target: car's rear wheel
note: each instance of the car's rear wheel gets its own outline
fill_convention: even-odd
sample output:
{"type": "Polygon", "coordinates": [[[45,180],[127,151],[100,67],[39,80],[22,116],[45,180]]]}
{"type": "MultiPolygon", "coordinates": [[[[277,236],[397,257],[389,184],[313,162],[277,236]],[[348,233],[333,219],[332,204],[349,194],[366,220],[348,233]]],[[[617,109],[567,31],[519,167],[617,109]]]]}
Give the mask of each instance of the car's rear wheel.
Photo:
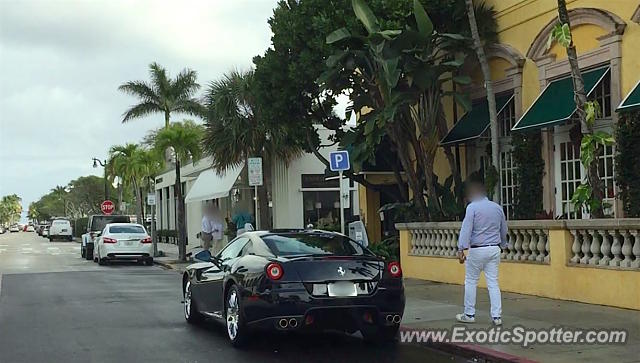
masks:
{"type": "Polygon", "coordinates": [[[145,265],[150,266],[154,265],[153,264],[153,258],[148,258],[144,260],[145,264],[145,265]]]}
{"type": "Polygon", "coordinates": [[[197,311],[196,303],[192,299],[191,281],[187,281],[185,286],[184,293],[184,312],[185,318],[188,323],[193,324],[197,323],[203,320],[203,316],[197,311]]]}
{"type": "Polygon", "coordinates": [[[236,285],[232,285],[228,290],[225,302],[225,317],[228,337],[234,347],[242,347],[246,342],[248,333],[247,330],[242,312],[241,297],[239,289],[236,285]]]}
{"type": "Polygon", "coordinates": [[[395,325],[393,326],[371,326],[361,329],[361,332],[365,341],[375,343],[391,343],[396,341],[397,336],[399,328],[399,325],[395,325]]]}

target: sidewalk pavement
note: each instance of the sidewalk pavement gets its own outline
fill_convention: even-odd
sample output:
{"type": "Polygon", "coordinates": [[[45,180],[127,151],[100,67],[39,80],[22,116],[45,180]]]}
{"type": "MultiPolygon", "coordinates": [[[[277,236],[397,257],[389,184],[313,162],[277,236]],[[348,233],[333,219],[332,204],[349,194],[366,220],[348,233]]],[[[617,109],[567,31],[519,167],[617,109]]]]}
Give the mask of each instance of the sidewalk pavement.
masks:
{"type": "MultiPolygon", "coordinates": [[[[554,327],[585,330],[592,329],[617,329],[626,330],[628,334],[627,344],[621,345],[535,345],[524,348],[519,345],[490,344],[484,345],[462,344],[432,344],[437,347],[461,355],[494,362],[525,362],[529,361],[566,363],[571,362],[640,362],[640,311],[622,309],[513,293],[502,292],[503,322],[502,332],[517,325],[529,329],[550,329],[554,327]]],[[[455,314],[462,312],[463,286],[412,279],[405,279],[406,299],[406,306],[401,329],[448,329],[462,325],[455,321],[455,314]]],[[[489,312],[490,308],[487,289],[478,288],[477,301],[476,323],[465,327],[476,329],[491,328],[489,312]]],[[[167,268],[181,271],[192,262],[180,263],[177,257],[177,245],[158,243],[158,249],[163,251],[167,256],[155,258],[155,262],[167,268]]],[[[522,283],[527,283],[524,275],[522,283]]]]}

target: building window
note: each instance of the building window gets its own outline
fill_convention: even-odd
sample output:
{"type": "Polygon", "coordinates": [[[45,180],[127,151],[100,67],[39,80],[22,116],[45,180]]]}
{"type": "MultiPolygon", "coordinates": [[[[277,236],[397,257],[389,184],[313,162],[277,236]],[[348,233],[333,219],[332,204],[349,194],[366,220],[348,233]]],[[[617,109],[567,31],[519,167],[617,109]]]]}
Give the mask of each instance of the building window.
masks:
{"type": "Polygon", "coordinates": [[[512,157],[512,153],[510,152],[501,152],[500,155],[501,201],[505,216],[509,219],[513,217],[513,205],[515,192],[517,183],[516,184],[515,167],[512,157]]]}
{"type": "Polygon", "coordinates": [[[605,206],[604,211],[605,215],[611,216],[615,216],[615,195],[614,166],[615,162],[614,157],[614,146],[606,146],[599,160],[598,173],[603,183],[604,190],[603,193],[605,206]]]}
{"type": "Polygon", "coordinates": [[[579,146],[575,145],[570,142],[564,142],[559,144],[560,150],[560,188],[561,216],[567,219],[582,219],[582,210],[576,210],[571,200],[573,194],[576,189],[582,182],[582,177],[579,146]]]}
{"type": "MultiPolygon", "coordinates": [[[[326,180],[327,176],[323,174],[303,174],[301,182],[303,196],[304,220],[304,226],[311,224],[316,228],[336,231],[340,231],[340,201],[339,196],[340,192],[338,178],[334,179],[326,180]]],[[[353,217],[353,209],[350,204],[345,204],[345,222],[348,223],[353,217]]],[[[350,187],[350,200],[353,201],[353,194],[357,192],[357,189],[350,187]]]]}
{"type": "Polygon", "coordinates": [[[601,113],[602,118],[609,118],[612,116],[611,93],[611,80],[610,71],[608,71],[600,82],[593,91],[589,98],[590,101],[596,101],[599,105],[601,113]]]}
{"type": "Polygon", "coordinates": [[[507,137],[511,136],[511,130],[516,122],[515,111],[515,102],[513,96],[507,104],[497,116],[498,121],[499,135],[501,137],[507,137]]]}

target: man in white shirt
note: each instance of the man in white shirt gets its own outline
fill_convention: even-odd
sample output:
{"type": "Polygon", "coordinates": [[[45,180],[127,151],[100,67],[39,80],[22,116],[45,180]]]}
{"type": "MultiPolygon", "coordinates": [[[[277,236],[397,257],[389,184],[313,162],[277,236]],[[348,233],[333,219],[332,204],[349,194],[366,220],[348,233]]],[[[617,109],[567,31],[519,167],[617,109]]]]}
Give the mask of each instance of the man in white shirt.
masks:
{"type": "Polygon", "coordinates": [[[212,204],[205,206],[202,221],[202,230],[200,236],[202,243],[202,248],[209,250],[213,247],[213,251],[211,251],[213,255],[217,254],[222,249],[223,231],[223,225],[218,208],[215,204],[212,204]]]}

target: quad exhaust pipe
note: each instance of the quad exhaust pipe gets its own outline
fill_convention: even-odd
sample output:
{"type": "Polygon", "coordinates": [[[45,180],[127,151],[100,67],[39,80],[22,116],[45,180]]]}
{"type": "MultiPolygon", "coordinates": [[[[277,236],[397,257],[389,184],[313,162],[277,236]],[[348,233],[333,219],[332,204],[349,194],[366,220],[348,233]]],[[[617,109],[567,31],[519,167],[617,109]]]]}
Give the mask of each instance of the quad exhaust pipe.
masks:
{"type": "Polygon", "coordinates": [[[278,326],[282,329],[293,328],[291,329],[297,328],[298,324],[298,320],[295,318],[288,318],[290,319],[285,318],[281,318],[278,322],[278,326]]]}
{"type": "Polygon", "coordinates": [[[401,321],[401,316],[397,314],[393,315],[394,314],[389,314],[385,316],[385,319],[388,324],[399,324],[401,321]]]}
{"type": "Polygon", "coordinates": [[[289,323],[287,319],[283,318],[279,320],[278,324],[280,328],[285,329],[288,327],[289,323]]]}

